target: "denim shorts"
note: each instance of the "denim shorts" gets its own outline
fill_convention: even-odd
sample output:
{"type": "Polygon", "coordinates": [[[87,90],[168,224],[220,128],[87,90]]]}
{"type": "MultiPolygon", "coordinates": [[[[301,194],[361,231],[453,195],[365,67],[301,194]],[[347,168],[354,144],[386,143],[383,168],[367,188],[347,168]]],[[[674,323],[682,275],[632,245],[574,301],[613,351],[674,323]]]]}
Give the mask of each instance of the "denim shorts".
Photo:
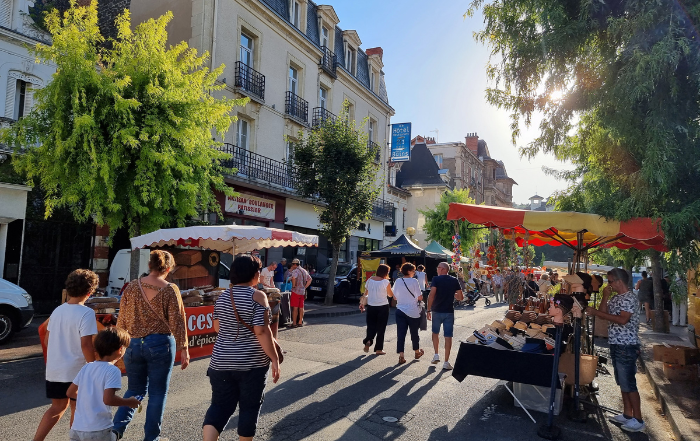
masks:
{"type": "Polygon", "coordinates": [[[441,325],[442,323],[444,332],[444,337],[453,337],[454,313],[448,313],[432,312],[432,334],[439,334],[441,325]]]}
{"type": "Polygon", "coordinates": [[[635,374],[637,369],[636,362],[640,354],[640,345],[630,345],[610,344],[610,353],[616,382],[620,387],[621,391],[625,393],[633,392],[637,392],[636,378],[635,374]]]}

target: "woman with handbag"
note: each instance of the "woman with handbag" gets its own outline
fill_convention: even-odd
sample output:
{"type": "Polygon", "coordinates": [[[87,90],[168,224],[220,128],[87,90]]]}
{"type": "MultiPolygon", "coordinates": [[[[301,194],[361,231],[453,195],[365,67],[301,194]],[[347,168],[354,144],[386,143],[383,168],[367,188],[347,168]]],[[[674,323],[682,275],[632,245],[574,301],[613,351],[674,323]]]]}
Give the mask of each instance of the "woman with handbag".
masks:
{"type": "Polygon", "coordinates": [[[255,434],[260,410],[263,401],[268,372],[271,367],[273,383],[277,382],[280,375],[280,365],[283,360],[282,351],[273,336],[270,327],[270,309],[266,295],[255,288],[259,280],[262,265],[258,257],[243,255],[234,259],[230,273],[232,287],[220,295],[214,309],[214,329],[218,333],[207,373],[209,377],[212,390],[211,404],[206,413],[203,424],[203,441],[214,441],[218,439],[237,407],[239,407],[238,434],[241,440],[252,440],[255,434]]]}
{"type": "MultiPolygon", "coordinates": [[[[176,285],[168,283],[165,279],[175,264],[172,254],[166,251],[155,250],[150,253],[149,268],[149,275],[130,282],[122,295],[117,326],[128,331],[132,338],[124,356],[124,361],[128,379],[128,389],[123,398],[149,394],[144,430],[144,441],[152,441],[160,439],[162,419],[168,392],[170,379],[177,351],[181,353],[181,369],[185,369],[189,364],[188,340],[184,307],[179,290],[176,285]]],[[[117,411],[113,420],[114,425],[112,430],[116,433],[117,439],[121,439],[136,410],[122,405],[117,411]]]]}
{"type": "Polygon", "coordinates": [[[420,358],[424,355],[424,350],[419,348],[420,342],[419,331],[421,316],[425,311],[422,306],[422,298],[419,281],[414,276],[416,267],[410,263],[406,263],[401,267],[401,271],[404,277],[399,279],[394,283],[393,290],[394,296],[397,301],[397,308],[395,316],[397,327],[397,352],[399,355],[399,364],[407,363],[404,354],[405,340],[407,331],[410,330],[412,344],[416,360],[420,358]]]}
{"type": "Polygon", "coordinates": [[[383,348],[385,331],[388,321],[390,308],[389,303],[389,298],[393,296],[389,276],[390,267],[384,264],[380,264],[374,275],[365,282],[365,292],[363,296],[360,300],[360,309],[367,312],[366,318],[367,326],[367,330],[366,337],[363,341],[364,347],[364,352],[368,353],[370,347],[376,338],[374,349],[376,355],[385,355],[383,348]]]}

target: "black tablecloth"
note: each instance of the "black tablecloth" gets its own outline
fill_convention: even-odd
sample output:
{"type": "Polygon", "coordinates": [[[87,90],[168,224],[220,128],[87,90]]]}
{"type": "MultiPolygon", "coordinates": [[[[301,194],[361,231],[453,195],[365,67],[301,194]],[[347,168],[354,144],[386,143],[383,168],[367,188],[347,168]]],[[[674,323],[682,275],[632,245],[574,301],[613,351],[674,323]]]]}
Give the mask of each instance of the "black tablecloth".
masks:
{"type": "Polygon", "coordinates": [[[503,350],[495,349],[479,344],[461,343],[452,374],[461,383],[467,375],[472,375],[546,387],[551,387],[553,355],[527,353],[511,350],[503,350]]]}

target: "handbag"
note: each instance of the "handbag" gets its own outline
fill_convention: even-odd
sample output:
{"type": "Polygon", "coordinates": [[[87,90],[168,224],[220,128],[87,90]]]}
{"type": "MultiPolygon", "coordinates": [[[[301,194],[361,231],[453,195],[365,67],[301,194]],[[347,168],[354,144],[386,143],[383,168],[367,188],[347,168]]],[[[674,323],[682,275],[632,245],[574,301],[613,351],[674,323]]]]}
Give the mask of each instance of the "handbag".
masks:
{"type": "MultiPolygon", "coordinates": [[[[427,316],[425,304],[424,302],[420,301],[419,303],[421,310],[420,309],[419,324],[419,328],[422,332],[427,330],[427,316]]],[[[402,277],[401,281],[402,280],[407,290],[414,298],[414,299],[417,298],[411,291],[407,286],[405,281],[404,281],[402,277]]]]}
{"type": "MultiPolygon", "coordinates": [[[[254,328],[246,322],[242,320],[237,310],[234,299],[233,295],[232,290],[229,290],[230,299],[235,316],[238,322],[242,324],[255,336],[254,328]]],[[[283,364],[284,358],[283,351],[277,340],[272,336],[273,343],[278,357],[279,364],[283,364]]],[[[269,323],[269,308],[266,308],[265,313],[265,323],[269,323]]]]}
{"type": "MultiPolygon", "coordinates": [[[[566,374],[565,384],[570,385],[574,385],[575,379],[575,355],[573,352],[573,338],[571,335],[567,344],[566,352],[562,353],[560,357],[558,372],[566,374]]],[[[579,385],[586,385],[591,383],[595,379],[598,362],[598,356],[586,354],[579,354],[580,359],[579,370],[579,385]]]]}

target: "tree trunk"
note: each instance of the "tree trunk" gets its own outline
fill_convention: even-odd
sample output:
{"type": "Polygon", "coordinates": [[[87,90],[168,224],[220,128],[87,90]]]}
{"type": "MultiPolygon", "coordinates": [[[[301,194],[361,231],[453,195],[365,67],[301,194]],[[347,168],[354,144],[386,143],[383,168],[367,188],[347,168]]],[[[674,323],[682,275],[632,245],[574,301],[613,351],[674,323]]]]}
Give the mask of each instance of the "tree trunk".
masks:
{"type": "Polygon", "coordinates": [[[627,266],[626,264],[625,268],[624,268],[628,275],[628,289],[631,290],[633,289],[633,274],[632,276],[633,271],[633,267],[631,265],[627,266]]]}
{"type": "Polygon", "coordinates": [[[663,294],[661,281],[662,275],[660,256],[659,251],[652,250],[651,254],[652,274],[654,297],[655,310],[654,311],[654,332],[664,332],[664,319],[663,298],[663,294]]]}
{"type": "Polygon", "coordinates": [[[333,255],[328,279],[326,296],[324,304],[328,306],[333,304],[334,291],[335,283],[335,278],[337,270],[339,253],[340,248],[341,244],[333,244],[333,255]]]}

